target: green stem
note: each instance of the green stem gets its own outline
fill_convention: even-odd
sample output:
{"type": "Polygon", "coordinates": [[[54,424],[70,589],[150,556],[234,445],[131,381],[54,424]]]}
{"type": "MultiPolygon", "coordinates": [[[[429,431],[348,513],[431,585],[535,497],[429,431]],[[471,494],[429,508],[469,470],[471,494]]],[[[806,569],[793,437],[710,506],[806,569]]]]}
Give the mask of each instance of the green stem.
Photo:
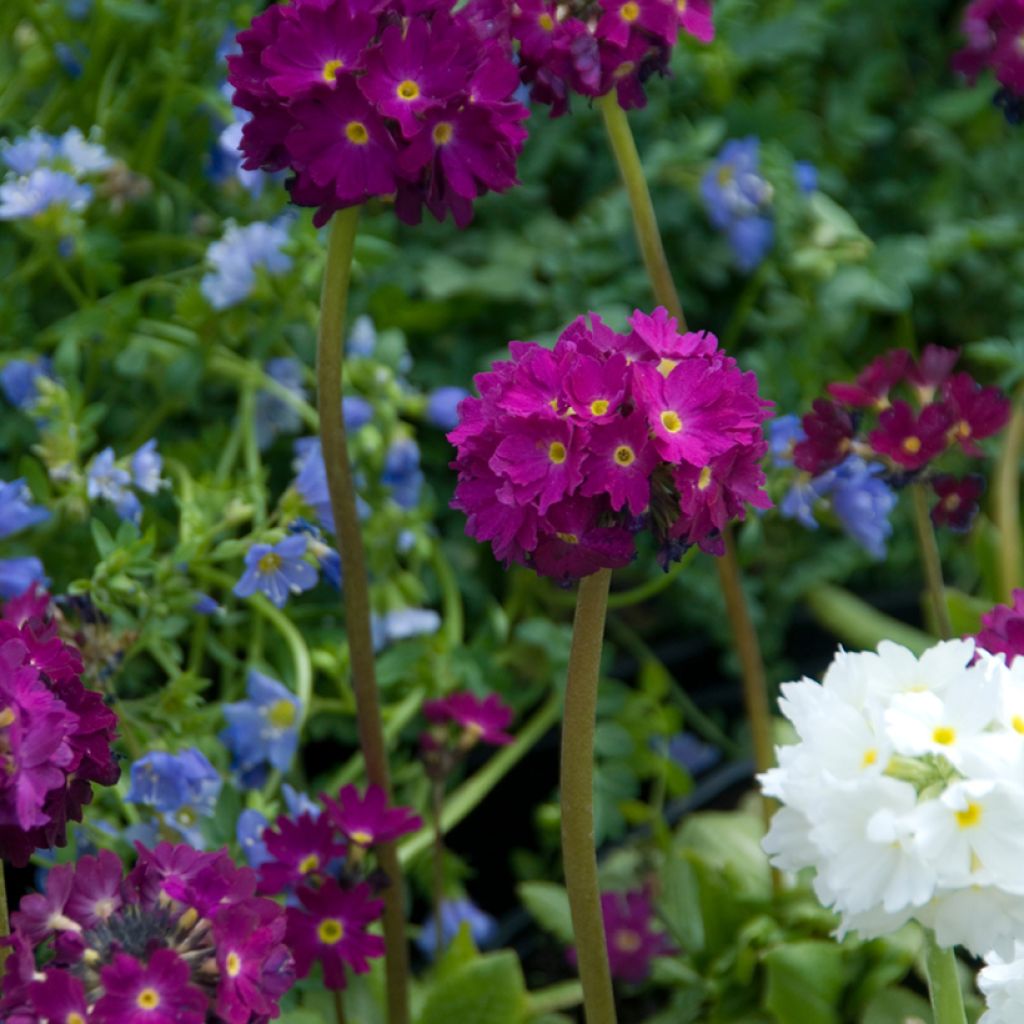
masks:
{"type": "Polygon", "coordinates": [[[527,1017],[540,1017],[570,1009],[581,1004],[583,1000],[582,988],[578,982],[572,981],[559,983],[529,992],[527,996],[527,1017]]]}
{"type": "Polygon", "coordinates": [[[611,571],[605,569],[580,580],[568,669],[562,729],[561,764],[561,827],[563,863],[578,958],[578,970],[583,989],[586,1024],[616,1024],[616,1013],[601,905],[594,832],[593,791],[594,742],[601,655],[611,571]]]}
{"type": "Polygon", "coordinates": [[[953,632],[946,600],[941,561],[940,555],[934,530],[930,517],[928,503],[928,495],[923,483],[913,483],[910,488],[913,502],[915,527],[926,585],[933,609],[935,626],[941,639],[951,639],[953,632]]]}
{"type": "MultiPolygon", "coordinates": [[[[380,787],[391,802],[390,776],[376,680],[370,618],[370,599],[364,551],[355,500],[355,492],[342,413],[342,359],[344,326],[359,206],[336,212],[332,224],[321,299],[321,316],[317,353],[317,378],[321,444],[344,579],[343,596],[353,689],[356,701],[358,730],[369,783],[380,787]]],[[[390,881],[385,891],[384,927],[388,1016],[389,1024],[408,1024],[408,954],[405,938],[402,874],[394,843],[378,847],[378,862],[390,881]]]]}
{"type": "Polygon", "coordinates": [[[1017,394],[1011,419],[1006,434],[995,473],[993,502],[995,519],[999,532],[1001,551],[998,566],[1000,581],[1000,596],[1003,602],[1013,604],[1013,591],[1024,583],[1024,556],[1022,552],[1020,495],[1022,450],[1024,450],[1024,387],[1017,394]]]}
{"type": "Polygon", "coordinates": [[[344,1007],[344,991],[341,989],[335,989],[333,992],[333,999],[335,1014],[336,1024],[346,1024],[346,1017],[344,1007]]]}
{"type": "Polygon", "coordinates": [[[856,649],[874,649],[882,639],[889,639],[907,648],[919,656],[934,643],[933,639],[923,632],[877,610],[843,588],[824,584],[807,591],[804,600],[813,617],[847,645],[856,649]]]}
{"type": "Polygon", "coordinates": [[[444,781],[435,779],[431,785],[431,796],[432,822],[434,834],[432,885],[432,892],[434,912],[435,940],[435,959],[440,959],[444,948],[442,907],[444,895],[444,859],[445,853],[443,823],[444,781]]]}
{"type": "Polygon", "coordinates": [[[938,947],[933,934],[929,931],[927,941],[926,965],[930,996],[934,1017],[934,1024],[966,1024],[966,1017],[954,950],[938,947]]]}
{"type": "Polygon", "coordinates": [[[666,259],[653,205],[641,162],[625,111],[621,108],[614,90],[595,101],[602,115],[612,151],[616,160],[631,206],[637,239],[655,297],[679,322],[681,329],[686,330],[685,316],[666,259]]]}

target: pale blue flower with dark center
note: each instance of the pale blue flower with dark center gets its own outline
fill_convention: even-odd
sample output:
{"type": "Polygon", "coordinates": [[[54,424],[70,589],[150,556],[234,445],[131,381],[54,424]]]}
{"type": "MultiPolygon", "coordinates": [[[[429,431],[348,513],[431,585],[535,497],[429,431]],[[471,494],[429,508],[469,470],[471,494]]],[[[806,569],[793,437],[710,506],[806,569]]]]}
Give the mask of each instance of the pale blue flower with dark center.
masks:
{"type": "Polygon", "coordinates": [[[242,772],[246,772],[266,762],[283,773],[290,768],[297,750],[302,713],[301,703],[296,696],[281,683],[251,668],[247,677],[247,700],[224,705],[223,712],[229,726],[221,732],[220,737],[231,753],[234,767],[242,772]]]}
{"type": "Polygon", "coordinates": [[[51,517],[48,509],[32,504],[32,496],[23,479],[18,479],[8,483],[0,480],[0,539],[5,538],[44,521],[51,517]]]}
{"type": "Polygon", "coordinates": [[[316,568],[306,561],[307,537],[302,534],[294,534],[283,539],[273,546],[262,543],[254,544],[245,555],[246,570],[233,589],[234,594],[239,597],[249,597],[258,591],[264,594],[278,608],[283,607],[292,593],[300,593],[311,589],[316,585],[318,577],[316,568]]]}

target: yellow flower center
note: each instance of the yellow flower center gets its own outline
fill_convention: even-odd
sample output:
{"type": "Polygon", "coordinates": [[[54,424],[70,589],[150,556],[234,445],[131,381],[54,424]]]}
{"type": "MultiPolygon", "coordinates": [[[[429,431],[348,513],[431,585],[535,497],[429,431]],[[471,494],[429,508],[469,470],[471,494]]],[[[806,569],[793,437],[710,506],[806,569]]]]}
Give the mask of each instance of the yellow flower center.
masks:
{"type": "Polygon", "coordinates": [[[344,935],[344,927],[341,920],[328,918],[320,922],[317,930],[318,936],[321,942],[326,945],[333,945],[340,941],[344,935]]]}
{"type": "Polygon", "coordinates": [[[574,545],[579,543],[579,539],[577,535],[572,533],[567,533],[557,532],[556,534],[557,538],[565,543],[574,545]]]}
{"type": "Polygon", "coordinates": [[[960,828],[964,829],[976,826],[980,822],[982,815],[982,808],[979,803],[969,802],[967,808],[961,811],[956,812],[956,820],[960,828]]]}
{"type": "Polygon", "coordinates": [[[412,80],[406,79],[399,83],[396,89],[396,93],[399,98],[406,101],[411,101],[420,97],[420,89],[417,83],[412,80]]]}
{"type": "Polygon", "coordinates": [[[94,904],[93,911],[94,915],[102,920],[109,918],[116,908],[113,900],[109,898],[100,898],[94,904]]]}
{"type": "Polygon", "coordinates": [[[702,468],[699,476],[697,485],[699,490],[702,491],[706,490],[710,485],[712,477],[712,471],[710,466],[706,466],[702,468]]]}
{"type": "Polygon", "coordinates": [[[718,169],[716,177],[719,185],[724,186],[728,185],[733,179],[735,175],[735,169],[731,164],[725,163],[718,169]]]}
{"type": "Polygon", "coordinates": [[[960,438],[967,438],[971,436],[971,428],[969,422],[962,420],[956,425],[956,432],[960,438]]]}
{"type": "Polygon", "coordinates": [[[282,697],[271,705],[268,712],[268,721],[275,729],[286,729],[294,724],[296,717],[296,711],[294,703],[282,697]]]}
{"type": "Polygon", "coordinates": [[[909,454],[916,454],[921,450],[922,444],[921,440],[917,437],[912,435],[905,438],[902,442],[901,446],[904,451],[909,454]]]}
{"type": "Polygon", "coordinates": [[[271,551],[261,557],[258,563],[259,572],[263,574],[270,574],[278,571],[281,567],[283,563],[282,557],[275,552],[271,551]]]}
{"type": "Polygon", "coordinates": [[[554,25],[554,21],[550,14],[544,12],[539,15],[537,22],[538,24],[544,31],[549,32],[553,31],[554,25]]]}
{"type": "Polygon", "coordinates": [[[1011,721],[1012,728],[1020,734],[1024,734],[1024,718],[1020,715],[1014,715],[1011,721]]]}
{"type": "Polygon", "coordinates": [[[15,713],[11,707],[5,707],[0,713],[0,728],[6,728],[15,722],[15,713]]]}
{"type": "Polygon", "coordinates": [[[688,0],[677,0],[677,10],[680,15],[685,13],[687,6],[688,0]]]}
{"type": "Polygon", "coordinates": [[[615,449],[614,455],[614,459],[617,464],[624,467],[631,465],[635,460],[636,456],[634,451],[629,445],[621,445],[615,449]]]}
{"type": "Polygon", "coordinates": [[[606,399],[595,399],[590,405],[590,411],[593,416],[602,416],[608,411],[609,403],[606,399]]]}
{"type": "Polygon", "coordinates": [[[954,511],[961,505],[961,499],[959,495],[952,493],[946,497],[943,501],[944,506],[950,511],[954,511]]]}
{"type": "Polygon", "coordinates": [[[668,433],[678,433],[682,428],[682,422],[678,414],[672,410],[666,410],[661,413],[659,418],[662,426],[668,433]]]}
{"type": "Polygon", "coordinates": [[[85,1017],[75,1011],[71,1011],[65,1018],[65,1024],[87,1024],[85,1017]]]}
{"type": "Polygon", "coordinates": [[[937,726],[933,732],[933,741],[938,744],[943,745],[950,745],[956,740],[956,731],[952,728],[948,726],[937,726]]]}
{"type": "Polygon", "coordinates": [[[299,862],[298,867],[300,874],[305,875],[318,869],[320,864],[320,857],[316,854],[308,854],[299,862]]]}
{"type": "Polygon", "coordinates": [[[369,140],[369,134],[365,125],[361,122],[353,120],[348,123],[345,128],[345,134],[349,141],[356,145],[366,145],[369,140]]]}
{"type": "Polygon", "coordinates": [[[550,461],[554,464],[559,465],[565,462],[567,457],[567,451],[565,445],[560,442],[556,441],[551,443],[548,450],[548,454],[550,461]]]}
{"type": "Polygon", "coordinates": [[[136,1001],[138,1008],[145,1010],[152,1010],[156,1008],[160,1005],[160,997],[158,992],[152,987],[146,987],[139,992],[136,1001]]]}
{"type": "Polygon", "coordinates": [[[865,751],[862,760],[862,767],[868,767],[875,764],[878,758],[878,753],[876,749],[872,748],[865,751]]]}
{"type": "Polygon", "coordinates": [[[432,137],[435,144],[439,146],[444,145],[450,142],[454,133],[453,127],[451,123],[442,121],[437,123],[432,130],[432,137]]]}
{"type": "Polygon", "coordinates": [[[636,952],[642,947],[642,941],[639,935],[634,931],[630,929],[621,929],[616,931],[614,942],[616,948],[620,951],[627,954],[636,952]]]}
{"type": "Polygon", "coordinates": [[[334,59],[326,62],[323,67],[322,72],[322,77],[325,82],[332,83],[336,81],[338,71],[343,68],[343,61],[338,59],[334,59]]]}
{"type": "Polygon", "coordinates": [[[242,962],[240,957],[236,952],[232,951],[227,956],[225,962],[225,969],[228,976],[235,979],[241,971],[242,962]]]}
{"type": "Polygon", "coordinates": [[[353,841],[360,845],[368,845],[372,842],[374,837],[372,833],[364,830],[356,830],[349,833],[349,838],[353,841]]]}
{"type": "Polygon", "coordinates": [[[632,0],[628,0],[620,9],[620,15],[622,19],[628,23],[636,21],[640,14],[640,5],[632,0]]]}

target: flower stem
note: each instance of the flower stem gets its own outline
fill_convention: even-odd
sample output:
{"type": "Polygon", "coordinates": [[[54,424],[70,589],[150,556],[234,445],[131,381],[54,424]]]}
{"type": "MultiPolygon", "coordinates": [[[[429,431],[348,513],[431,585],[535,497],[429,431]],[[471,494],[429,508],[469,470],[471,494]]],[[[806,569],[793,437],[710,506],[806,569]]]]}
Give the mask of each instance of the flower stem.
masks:
{"type": "Polygon", "coordinates": [[[435,779],[431,785],[431,800],[434,834],[433,865],[432,880],[435,936],[436,940],[435,951],[435,962],[440,959],[444,948],[442,907],[444,892],[444,858],[445,852],[443,827],[444,781],[435,779]]]}
{"type": "Polygon", "coordinates": [[[1024,387],[1018,391],[995,473],[993,502],[995,519],[999,532],[1001,551],[999,563],[1000,595],[1002,601],[1012,604],[1014,590],[1021,586],[1024,567],[1022,552],[1020,490],[1022,449],[1024,451],[1024,387]]]}
{"type": "Polygon", "coordinates": [[[346,1018],[344,1006],[344,991],[341,989],[334,989],[332,994],[335,1012],[336,1024],[346,1024],[346,1018]]]}
{"type": "Polygon", "coordinates": [[[931,1003],[933,1011],[935,1024],[966,1024],[966,1018],[954,951],[938,946],[933,935],[929,930],[927,941],[926,965],[931,1003]]]}
{"type": "Polygon", "coordinates": [[[911,487],[915,526],[926,585],[933,607],[936,628],[941,639],[951,639],[953,632],[946,601],[940,555],[934,530],[929,513],[927,491],[922,483],[913,483],[911,487]]]}
{"type": "MultiPolygon", "coordinates": [[[[370,619],[370,602],[364,551],[355,501],[355,489],[348,455],[341,394],[343,333],[359,206],[336,212],[332,224],[321,299],[321,316],[317,353],[317,378],[321,444],[344,581],[342,590],[359,736],[369,783],[380,787],[391,801],[390,777],[376,681],[370,619]]],[[[378,847],[378,862],[390,881],[385,891],[384,927],[388,1016],[389,1024],[409,1024],[407,989],[408,965],[404,920],[402,875],[394,844],[378,847]]]]}
{"type": "Polygon", "coordinates": [[[593,765],[597,699],[601,655],[611,571],[605,569],[580,580],[567,677],[561,748],[561,829],[564,870],[578,957],[578,969],[583,989],[586,1024],[616,1024],[616,1013],[600,898],[594,835],[593,792],[593,765]]]}

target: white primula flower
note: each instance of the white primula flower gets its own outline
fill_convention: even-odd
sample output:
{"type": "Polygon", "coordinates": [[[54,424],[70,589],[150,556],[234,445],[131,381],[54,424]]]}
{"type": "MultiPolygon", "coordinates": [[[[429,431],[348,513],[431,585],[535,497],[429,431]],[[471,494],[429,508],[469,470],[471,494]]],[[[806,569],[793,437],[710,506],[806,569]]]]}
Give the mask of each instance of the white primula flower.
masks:
{"type": "Polygon", "coordinates": [[[957,889],[939,890],[931,902],[915,914],[921,923],[933,929],[938,944],[943,947],[962,946],[975,956],[982,957],[993,951],[1005,958],[1013,958],[1015,939],[1024,933],[1024,897],[1014,895],[993,886],[971,886],[957,889]]]}
{"type": "Polygon", "coordinates": [[[1018,1024],[1024,1017],[1024,943],[1017,942],[1013,958],[1007,962],[996,956],[988,957],[989,963],[978,974],[978,986],[986,999],[987,1009],[977,1024],[1018,1024]]]}
{"type": "Polygon", "coordinates": [[[772,864],[781,870],[794,872],[817,865],[820,859],[820,853],[810,838],[810,823],[804,814],[789,807],[783,806],[777,810],[773,816],[767,833],[762,844],[765,851],[770,856],[772,864]]]}

